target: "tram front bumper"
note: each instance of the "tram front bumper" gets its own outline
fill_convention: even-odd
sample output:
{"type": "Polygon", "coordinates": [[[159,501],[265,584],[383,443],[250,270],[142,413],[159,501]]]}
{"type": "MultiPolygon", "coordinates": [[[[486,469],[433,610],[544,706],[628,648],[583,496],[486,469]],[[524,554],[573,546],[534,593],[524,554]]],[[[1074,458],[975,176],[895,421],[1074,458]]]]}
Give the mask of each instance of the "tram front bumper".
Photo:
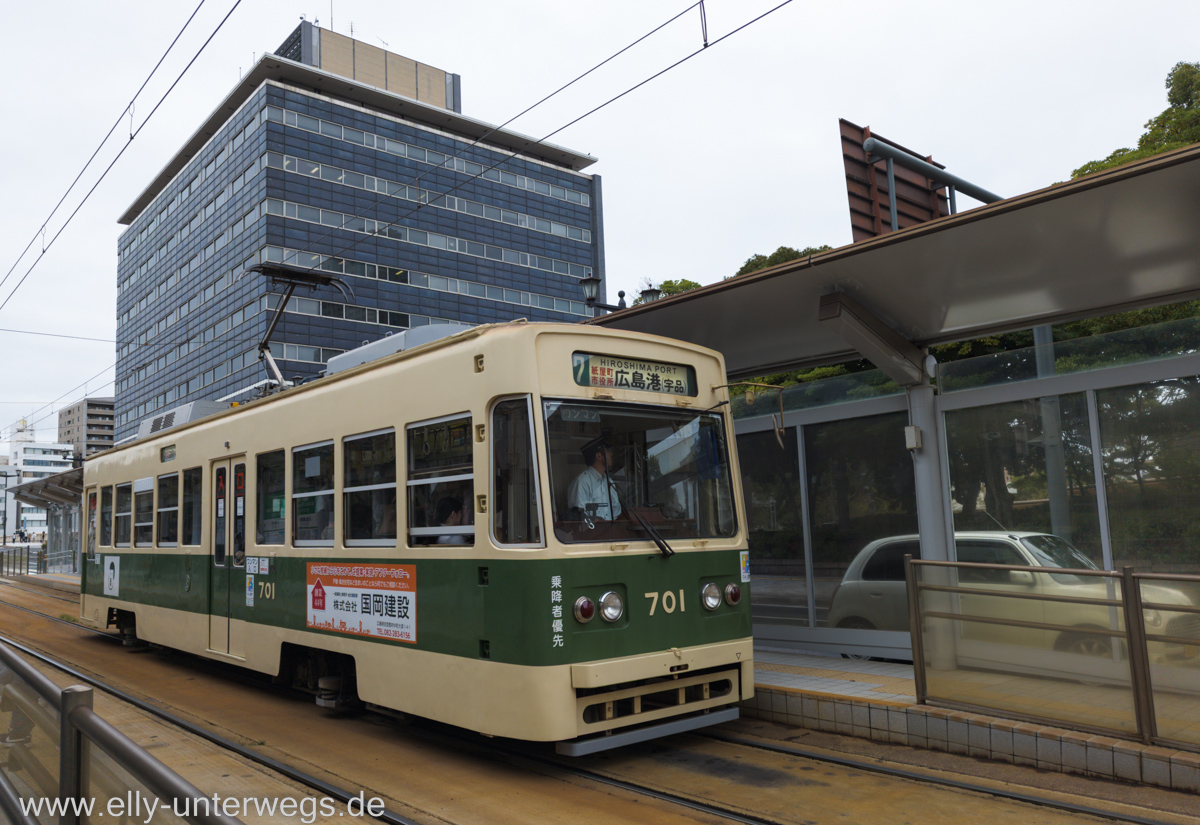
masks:
{"type": "MultiPolygon", "coordinates": [[[[753,696],[752,639],[686,648],[572,666],[572,683],[576,690],[576,723],[579,736],[595,735],[626,728],[637,728],[687,718],[699,720],[717,709],[728,707],[753,696]]],[[[724,720],[716,718],[697,722],[695,727],[724,720]]],[[[666,725],[661,735],[672,732],[666,725]]]]}

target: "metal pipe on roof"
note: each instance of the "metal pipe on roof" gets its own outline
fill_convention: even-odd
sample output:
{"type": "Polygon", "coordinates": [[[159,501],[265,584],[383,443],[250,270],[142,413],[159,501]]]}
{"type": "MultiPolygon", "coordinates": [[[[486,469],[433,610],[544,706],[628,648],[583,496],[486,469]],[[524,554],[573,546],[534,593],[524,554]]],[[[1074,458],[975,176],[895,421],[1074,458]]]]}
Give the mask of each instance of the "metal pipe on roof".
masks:
{"type": "Polygon", "coordinates": [[[930,179],[953,187],[958,191],[984,203],[990,203],[1004,199],[1001,196],[977,186],[922,159],[874,138],[869,138],[862,144],[869,157],[892,160],[907,168],[924,175],[930,179]]]}

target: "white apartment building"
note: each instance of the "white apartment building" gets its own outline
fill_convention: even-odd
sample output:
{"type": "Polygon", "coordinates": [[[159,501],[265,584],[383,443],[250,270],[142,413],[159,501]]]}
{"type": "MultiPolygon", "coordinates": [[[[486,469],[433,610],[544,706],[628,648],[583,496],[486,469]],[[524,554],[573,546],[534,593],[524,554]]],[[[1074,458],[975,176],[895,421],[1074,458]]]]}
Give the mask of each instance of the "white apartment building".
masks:
{"type": "MultiPolygon", "coordinates": [[[[73,449],[72,444],[34,442],[25,438],[32,438],[32,433],[19,427],[10,446],[7,465],[0,465],[0,490],[33,480],[50,476],[71,469],[72,463],[70,459],[73,449]]],[[[1,521],[7,536],[12,537],[20,528],[30,535],[39,535],[47,530],[47,516],[44,509],[17,502],[12,496],[5,493],[1,521]]]]}

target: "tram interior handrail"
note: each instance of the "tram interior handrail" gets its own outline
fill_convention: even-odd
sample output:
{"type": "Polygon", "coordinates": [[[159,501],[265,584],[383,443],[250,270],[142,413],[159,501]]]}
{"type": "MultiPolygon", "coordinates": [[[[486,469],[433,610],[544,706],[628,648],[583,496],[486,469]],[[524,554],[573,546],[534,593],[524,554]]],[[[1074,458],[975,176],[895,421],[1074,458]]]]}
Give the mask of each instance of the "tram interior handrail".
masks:
{"type": "MultiPolygon", "coordinates": [[[[148,788],[164,802],[188,801],[182,818],[194,825],[242,825],[241,820],[227,814],[198,789],[96,713],[92,707],[92,688],[83,686],[61,688],[17,654],[8,644],[0,640],[0,660],[14,678],[0,689],[0,694],[12,704],[14,713],[22,713],[53,742],[57,738],[59,754],[57,781],[29,752],[14,750],[12,757],[19,756],[37,770],[42,781],[33,782],[48,796],[56,792],[60,799],[82,798],[99,789],[116,796],[120,791],[120,781],[101,765],[91,765],[91,788],[85,788],[82,739],[86,738],[118,766],[148,788]],[[39,706],[38,699],[44,701],[48,707],[39,706]]],[[[37,825],[37,820],[25,813],[21,795],[0,766],[0,811],[17,825],[37,825]]],[[[60,816],[60,825],[76,825],[82,820],[76,812],[60,816]]]]}
{"type": "MultiPolygon", "coordinates": [[[[1128,682],[1116,686],[1133,692],[1136,735],[1144,742],[1200,751],[1200,741],[1184,741],[1159,735],[1155,691],[1179,691],[1170,683],[1175,671],[1188,665],[1200,646],[1200,636],[1180,635],[1179,616],[1200,616],[1200,607],[1186,589],[1180,591],[1180,603],[1163,602],[1163,583],[1200,584],[1200,575],[1188,574],[1139,573],[1127,566],[1121,572],[915,559],[905,555],[905,571],[914,662],[914,678],[918,702],[994,714],[999,706],[986,706],[959,696],[930,696],[930,672],[988,668],[989,656],[999,656],[993,665],[1003,665],[1006,654],[985,653],[985,649],[969,645],[990,644],[993,650],[1012,648],[1031,678],[1095,678],[1092,673],[1104,673],[1104,659],[1097,657],[1097,665],[1078,664],[1080,655],[1098,655],[1083,650],[1057,667],[1032,666],[1027,662],[1038,655],[1030,652],[1038,647],[1037,636],[1003,637],[990,642],[965,634],[960,638],[952,631],[939,634],[932,625],[927,629],[925,620],[939,620],[976,626],[985,625],[1057,633],[1060,639],[1071,634],[1113,640],[1104,653],[1115,663],[1127,661],[1128,682]],[[1109,586],[1110,598],[1038,592],[1016,592],[978,586],[964,587],[947,576],[941,581],[923,581],[922,568],[971,571],[1021,571],[1043,576],[1086,576],[1120,583],[1119,593],[1109,586]],[[1103,610],[1108,614],[1104,621],[1044,621],[964,611],[958,597],[988,597],[992,605],[1008,600],[1029,605],[1029,601],[1103,610]],[[1151,668],[1150,643],[1179,646],[1184,651],[1173,659],[1158,658],[1151,668]],[[1157,600],[1143,601],[1142,582],[1157,585],[1157,600]],[[941,597],[935,604],[926,604],[923,593],[941,597]],[[926,655],[928,635],[933,652],[926,655]],[[968,648],[964,659],[960,659],[960,648],[968,648]],[[1176,617],[1165,622],[1163,612],[1176,617]],[[1125,647],[1120,649],[1114,640],[1123,640],[1125,647]],[[1155,686],[1155,678],[1164,679],[1164,684],[1155,686]],[[1085,673],[1075,673],[1072,669],[1079,666],[1085,673]]],[[[1052,716],[1053,710],[1046,706],[1032,716],[1018,706],[1013,716],[1061,725],[1072,720],[1052,716]]],[[[941,680],[947,685],[954,694],[955,679],[941,680]]],[[[1183,694],[1192,700],[1200,704],[1200,694],[1183,694]]],[[[1110,729],[1113,735],[1127,736],[1129,732],[1110,729]]],[[[990,689],[1001,690],[1005,680],[1000,680],[990,689]]],[[[1063,651],[1055,641],[1054,651],[1063,651]]]]}

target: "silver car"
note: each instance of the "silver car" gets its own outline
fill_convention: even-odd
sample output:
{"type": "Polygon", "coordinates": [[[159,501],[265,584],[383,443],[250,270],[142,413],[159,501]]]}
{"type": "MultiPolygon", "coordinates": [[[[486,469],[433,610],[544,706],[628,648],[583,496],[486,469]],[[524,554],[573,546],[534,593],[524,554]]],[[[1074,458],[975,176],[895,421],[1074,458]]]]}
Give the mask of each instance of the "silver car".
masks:
{"type": "MultiPolygon", "coordinates": [[[[1004,593],[1098,599],[1111,598],[1104,578],[1073,575],[1064,569],[1097,569],[1090,559],[1070,543],[1054,535],[1029,532],[957,532],[955,539],[957,561],[1046,568],[1046,573],[964,568],[958,570],[959,585],[1000,595],[1004,593]]],[[[1110,610],[1107,606],[1023,598],[998,598],[989,594],[959,594],[960,612],[981,617],[1043,623],[1062,629],[1050,630],[980,622],[962,622],[962,638],[1097,656],[1110,656],[1113,637],[1093,631],[1110,628],[1110,610]]],[[[910,631],[903,556],[921,557],[917,535],[887,537],[870,543],[854,558],[832,598],[828,623],[831,627],[910,631]]],[[[1146,610],[1145,619],[1148,632],[1197,639],[1197,645],[1161,645],[1155,658],[1200,660],[1200,615],[1183,613],[1164,615],[1157,610],[1146,610]]],[[[1141,590],[1144,602],[1190,606],[1194,603],[1187,593],[1168,585],[1142,583],[1141,590]]]]}

